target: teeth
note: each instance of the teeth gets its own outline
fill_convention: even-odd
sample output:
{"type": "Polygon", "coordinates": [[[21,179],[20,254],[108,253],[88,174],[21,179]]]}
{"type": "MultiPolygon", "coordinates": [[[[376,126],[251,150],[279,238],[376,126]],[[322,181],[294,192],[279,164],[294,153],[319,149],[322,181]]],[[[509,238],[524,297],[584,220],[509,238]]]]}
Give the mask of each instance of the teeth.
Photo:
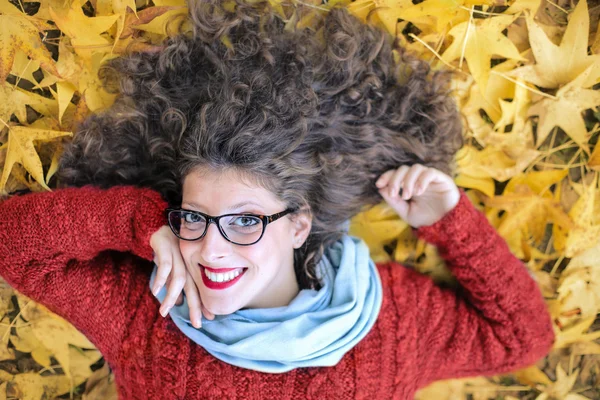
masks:
{"type": "Polygon", "coordinates": [[[241,274],[242,270],[228,271],[230,272],[224,273],[214,273],[209,271],[205,269],[205,271],[204,269],[206,275],[211,281],[220,283],[222,282],[226,282],[232,280],[241,274]]]}

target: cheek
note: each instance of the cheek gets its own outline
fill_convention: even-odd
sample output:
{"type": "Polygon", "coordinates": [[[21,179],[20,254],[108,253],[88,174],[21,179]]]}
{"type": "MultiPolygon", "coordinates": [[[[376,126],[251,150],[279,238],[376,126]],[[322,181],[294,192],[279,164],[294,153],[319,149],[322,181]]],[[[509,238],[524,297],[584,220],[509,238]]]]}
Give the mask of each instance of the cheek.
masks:
{"type": "Polygon", "coordinates": [[[191,257],[194,251],[194,244],[191,242],[184,241],[180,241],[179,244],[179,249],[184,262],[187,266],[189,259],[190,261],[192,257],[191,257]]]}

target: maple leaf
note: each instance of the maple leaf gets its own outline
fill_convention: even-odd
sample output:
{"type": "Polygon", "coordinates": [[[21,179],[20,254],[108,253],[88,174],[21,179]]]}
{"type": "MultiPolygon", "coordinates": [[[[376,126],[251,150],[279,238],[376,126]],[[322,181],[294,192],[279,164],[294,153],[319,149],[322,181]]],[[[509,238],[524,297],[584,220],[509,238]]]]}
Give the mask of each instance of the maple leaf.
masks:
{"type": "Polygon", "coordinates": [[[152,21],[153,19],[162,15],[168,11],[174,10],[181,7],[165,6],[157,6],[148,8],[141,11],[134,15],[134,13],[127,13],[124,23],[124,28],[118,38],[123,39],[130,37],[136,32],[135,28],[140,25],[146,24],[152,21]]]}
{"type": "Polygon", "coordinates": [[[26,105],[31,101],[29,95],[25,92],[17,88],[12,87],[5,83],[0,86],[0,98],[3,99],[0,103],[0,120],[6,124],[8,123],[12,114],[14,114],[21,121],[26,122],[26,105]]]}
{"type": "Polygon", "coordinates": [[[505,150],[489,145],[480,151],[472,146],[468,145],[460,149],[456,155],[458,171],[472,177],[479,178],[491,177],[501,182],[508,180],[519,173],[539,155],[538,151],[531,149],[523,149],[517,159],[510,158],[505,150]]]}
{"type": "Polygon", "coordinates": [[[0,181],[0,192],[2,192],[7,181],[14,163],[18,163],[24,166],[36,181],[43,187],[50,190],[44,182],[42,164],[33,145],[33,141],[49,141],[56,138],[66,136],[72,136],[72,132],[66,132],[40,129],[36,129],[20,126],[10,126],[7,147],[7,152],[3,172],[0,181]]]}
{"type": "Polygon", "coordinates": [[[573,80],[593,63],[598,62],[599,56],[592,56],[587,53],[588,43],[589,19],[587,1],[579,1],[573,13],[559,47],[553,43],[546,35],[542,28],[534,22],[532,15],[526,18],[531,48],[537,64],[525,66],[512,71],[511,76],[519,77],[538,86],[546,88],[556,88],[573,80]]]}
{"type": "Polygon", "coordinates": [[[513,22],[516,16],[499,16],[481,20],[471,20],[462,23],[451,29],[448,33],[455,39],[442,55],[442,59],[448,63],[464,56],[468,64],[471,73],[478,84],[482,93],[485,93],[490,72],[492,55],[499,55],[503,57],[518,60],[523,60],[515,46],[502,32],[505,28],[513,22]]]}
{"type": "Polygon", "coordinates": [[[76,53],[82,57],[83,61],[89,61],[94,53],[101,49],[108,53],[113,43],[106,38],[100,35],[109,29],[119,17],[119,15],[94,17],[88,17],[84,14],[79,1],[75,0],[71,3],[71,7],[66,12],[63,10],[56,10],[50,5],[49,12],[53,20],[61,31],[70,38],[76,53]]]}
{"type": "Polygon", "coordinates": [[[359,214],[352,218],[349,230],[351,234],[359,234],[372,252],[372,260],[385,261],[391,259],[384,249],[384,245],[390,242],[408,228],[407,224],[400,220],[396,212],[388,204],[382,203],[364,212],[359,214]]]}
{"type": "Polygon", "coordinates": [[[524,85],[516,85],[514,97],[510,102],[500,98],[499,101],[502,112],[502,116],[495,124],[494,129],[501,132],[505,132],[507,125],[512,125],[511,132],[522,132],[525,128],[528,110],[530,102],[529,92],[524,85]]]}
{"type": "Polygon", "coordinates": [[[184,7],[179,8],[175,8],[153,18],[150,22],[133,26],[134,29],[157,34],[160,35],[166,35],[166,31],[167,25],[170,20],[178,15],[184,16],[188,13],[188,9],[184,7]]]}
{"type": "Polygon", "coordinates": [[[526,10],[530,11],[532,15],[535,15],[537,11],[541,4],[541,0],[515,0],[505,12],[507,14],[516,14],[526,10]]]}
{"type": "Polygon", "coordinates": [[[59,74],[50,53],[46,48],[39,37],[40,29],[30,21],[29,17],[23,14],[20,15],[16,14],[6,14],[0,15],[0,81],[4,82],[11,71],[17,49],[21,50],[25,53],[32,59],[38,61],[43,68],[59,76],[59,74]]]}
{"type": "Polygon", "coordinates": [[[473,6],[478,5],[490,5],[494,1],[482,0],[425,0],[425,1],[411,6],[401,12],[400,18],[410,21],[414,23],[418,23],[420,18],[427,16],[435,17],[435,30],[439,32],[444,30],[449,25],[455,25],[465,21],[469,20],[470,16],[469,8],[465,5],[473,6]]]}
{"type": "Polygon", "coordinates": [[[33,77],[33,73],[39,69],[40,65],[39,61],[33,60],[28,58],[26,54],[22,51],[18,50],[16,53],[10,74],[16,76],[18,81],[21,79],[26,79],[26,80],[35,84],[38,81],[33,77]]]}
{"type": "Polygon", "coordinates": [[[584,88],[593,84],[600,72],[600,63],[595,63],[591,65],[574,80],[557,91],[556,97],[545,98],[529,108],[528,115],[532,116],[537,115],[539,119],[537,131],[537,146],[543,143],[554,127],[558,126],[578,144],[585,152],[589,154],[588,142],[590,134],[587,132],[582,114],[583,111],[600,105],[600,92],[584,88]]]}

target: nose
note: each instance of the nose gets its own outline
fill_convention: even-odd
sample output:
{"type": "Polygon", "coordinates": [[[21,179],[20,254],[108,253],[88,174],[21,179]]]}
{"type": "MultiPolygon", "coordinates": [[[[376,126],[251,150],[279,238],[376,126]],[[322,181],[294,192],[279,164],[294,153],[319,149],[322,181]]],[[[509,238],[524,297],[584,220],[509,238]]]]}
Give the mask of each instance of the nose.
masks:
{"type": "Polygon", "coordinates": [[[208,227],[205,236],[198,241],[200,255],[202,259],[209,263],[232,254],[232,248],[233,244],[227,241],[221,234],[216,224],[212,223],[208,227]]]}

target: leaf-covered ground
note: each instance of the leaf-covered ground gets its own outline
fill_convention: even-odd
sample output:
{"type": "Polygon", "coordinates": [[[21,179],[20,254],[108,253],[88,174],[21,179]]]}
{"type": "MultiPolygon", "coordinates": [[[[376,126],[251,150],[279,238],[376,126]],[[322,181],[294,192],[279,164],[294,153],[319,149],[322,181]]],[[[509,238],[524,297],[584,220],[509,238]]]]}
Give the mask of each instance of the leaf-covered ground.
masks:
{"type": "MultiPolygon", "coordinates": [[[[382,27],[437,69],[448,68],[458,71],[452,85],[463,118],[466,144],[457,156],[458,169],[457,184],[464,189],[508,243],[514,254],[524,261],[542,289],[553,318],[557,339],[553,351],[535,366],[503,376],[441,381],[419,391],[418,399],[600,399],[600,318],[600,192],[598,188],[600,116],[600,1],[534,0],[337,0],[295,0],[309,5],[313,13],[298,15],[270,0],[290,26],[315,26],[332,5],[341,4],[359,17],[382,27]]],[[[0,0],[0,167],[0,192],[4,195],[23,189],[43,191],[56,186],[54,175],[63,144],[71,138],[74,126],[89,114],[110,105],[114,99],[100,87],[96,72],[104,60],[121,55],[127,46],[143,51],[154,51],[166,34],[165,21],[186,16],[185,0],[0,0]]],[[[117,399],[111,374],[98,351],[74,328],[39,305],[20,295],[0,280],[0,399],[40,399],[44,398],[117,399]]],[[[382,204],[354,218],[350,231],[366,240],[376,261],[393,258],[432,276],[435,280],[453,283],[434,247],[415,239],[410,229],[382,204]]]]}

